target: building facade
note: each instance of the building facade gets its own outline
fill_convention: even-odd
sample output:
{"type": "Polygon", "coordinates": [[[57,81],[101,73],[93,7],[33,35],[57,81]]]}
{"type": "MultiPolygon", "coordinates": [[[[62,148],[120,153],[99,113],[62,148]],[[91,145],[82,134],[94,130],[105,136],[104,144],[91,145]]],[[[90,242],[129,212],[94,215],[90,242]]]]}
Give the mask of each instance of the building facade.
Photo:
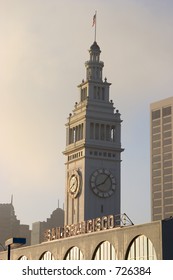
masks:
{"type": "MultiPolygon", "coordinates": [[[[173,218],[162,219],[162,203],[168,217],[172,212],[172,205],[165,203],[172,202],[172,180],[172,145],[172,108],[169,102],[162,107],[151,105],[151,111],[152,149],[152,192],[153,214],[157,221],[141,225],[135,225],[131,223],[127,226],[120,214],[121,181],[120,176],[121,153],[123,150],[121,146],[121,120],[119,110],[114,111],[113,103],[109,98],[109,84],[106,78],[102,81],[102,71],[104,64],[100,60],[100,48],[95,41],[89,49],[90,59],[85,63],[86,71],[86,80],[79,85],[80,97],[79,102],[76,103],[72,114],[70,114],[66,125],[66,147],[64,153],[66,160],[65,211],[65,223],[64,227],[48,229],[45,235],[45,242],[32,246],[15,249],[11,253],[11,259],[17,260],[173,260],[173,252],[171,244],[173,243],[173,218]],[[163,179],[160,178],[163,172],[163,179]],[[161,141],[162,133],[164,137],[161,141]]],[[[0,259],[7,259],[7,252],[0,252],[0,259]]]]}
{"type": "Polygon", "coordinates": [[[173,97],[168,98],[151,104],[150,108],[151,138],[151,176],[151,187],[152,219],[153,221],[168,218],[173,215],[173,152],[173,145],[172,141],[173,137],[173,97]]]}
{"type": "MultiPolygon", "coordinates": [[[[98,231],[60,239],[32,246],[18,248],[11,251],[11,259],[16,260],[173,260],[173,252],[171,244],[173,244],[173,219],[166,219],[168,220],[157,221],[150,223],[141,225],[122,227],[120,227],[98,231]]],[[[0,259],[7,259],[7,251],[0,253],[0,259]]]]}
{"type": "Polygon", "coordinates": [[[73,113],[69,115],[66,127],[66,147],[64,153],[66,157],[66,176],[65,199],[65,224],[71,224],[98,217],[111,214],[120,214],[120,200],[121,188],[120,175],[121,153],[123,150],[121,147],[121,120],[119,110],[114,111],[113,101],[109,97],[109,88],[111,84],[107,82],[106,77],[103,82],[102,72],[104,64],[100,59],[101,49],[95,41],[90,48],[89,53],[89,61],[85,62],[86,72],[86,79],[78,86],[80,95],[79,102],[76,101],[73,113]]]}

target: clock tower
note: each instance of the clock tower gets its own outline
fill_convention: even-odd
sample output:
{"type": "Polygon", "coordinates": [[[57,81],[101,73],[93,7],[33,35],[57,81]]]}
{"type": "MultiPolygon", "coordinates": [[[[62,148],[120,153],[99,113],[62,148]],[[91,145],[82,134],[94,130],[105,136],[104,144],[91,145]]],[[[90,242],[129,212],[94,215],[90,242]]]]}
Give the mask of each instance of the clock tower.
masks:
{"type": "Polygon", "coordinates": [[[111,84],[107,82],[107,79],[102,80],[102,72],[104,64],[100,59],[101,49],[95,41],[90,48],[89,53],[89,60],[85,62],[86,72],[86,79],[78,86],[80,95],[79,102],[76,102],[72,113],[69,115],[66,127],[66,147],[64,153],[66,157],[66,177],[65,200],[65,224],[73,224],[86,220],[113,214],[113,215],[120,214],[120,201],[121,187],[120,176],[121,154],[123,150],[121,147],[121,120],[119,111],[114,109],[113,101],[109,99],[109,88],[111,84]]]}

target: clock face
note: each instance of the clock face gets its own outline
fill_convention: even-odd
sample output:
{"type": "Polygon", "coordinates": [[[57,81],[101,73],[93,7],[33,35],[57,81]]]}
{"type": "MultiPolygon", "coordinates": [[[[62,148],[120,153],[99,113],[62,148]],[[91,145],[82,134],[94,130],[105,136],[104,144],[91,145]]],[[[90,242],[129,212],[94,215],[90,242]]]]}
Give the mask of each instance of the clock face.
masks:
{"type": "Polygon", "coordinates": [[[80,193],[81,181],[81,177],[79,172],[75,170],[74,170],[69,179],[68,187],[68,191],[72,198],[76,198],[79,194],[80,193]]]}
{"type": "Polygon", "coordinates": [[[103,169],[97,169],[92,175],[90,180],[91,184],[92,191],[98,196],[103,198],[107,198],[111,196],[115,191],[116,187],[116,182],[115,178],[111,173],[109,170],[103,169]]]}

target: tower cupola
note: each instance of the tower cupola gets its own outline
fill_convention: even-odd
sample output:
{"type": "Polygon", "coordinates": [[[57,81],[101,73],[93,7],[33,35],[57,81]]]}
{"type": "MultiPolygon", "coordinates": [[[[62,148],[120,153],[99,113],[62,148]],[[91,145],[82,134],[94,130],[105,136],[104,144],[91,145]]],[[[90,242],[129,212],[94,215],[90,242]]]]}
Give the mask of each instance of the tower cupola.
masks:
{"type": "Polygon", "coordinates": [[[94,81],[102,81],[102,69],[104,65],[105,64],[101,61],[100,60],[100,55],[101,51],[99,46],[98,46],[97,42],[94,42],[91,46],[89,51],[90,55],[90,60],[85,63],[86,71],[86,80],[89,81],[89,80],[94,81]]]}

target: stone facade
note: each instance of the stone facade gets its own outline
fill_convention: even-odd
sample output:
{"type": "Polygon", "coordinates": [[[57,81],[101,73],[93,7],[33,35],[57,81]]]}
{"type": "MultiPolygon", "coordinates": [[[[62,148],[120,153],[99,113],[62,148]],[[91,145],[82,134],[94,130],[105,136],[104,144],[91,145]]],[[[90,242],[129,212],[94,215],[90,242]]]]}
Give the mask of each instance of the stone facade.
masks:
{"type": "MultiPolygon", "coordinates": [[[[52,241],[43,243],[38,245],[20,248],[11,251],[11,258],[15,260],[23,258],[30,260],[34,260],[45,259],[44,256],[48,251],[49,253],[50,259],[54,259],[59,260],[68,259],[68,255],[70,251],[74,248],[78,248],[80,250],[82,258],[80,256],[80,259],[90,260],[95,258],[96,252],[102,244],[106,242],[112,246],[115,251],[115,255],[114,259],[122,260],[129,259],[129,251],[134,247],[132,243],[141,236],[148,238],[146,244],[150,244],[151,249],[149,247],[146,251],[146,257],[144,258],[143,246],[137,248],[136,255],[134,253],[134,259],[155,259],[159,260],[166,259],[173,260],[173,253],[171,245],[173,241],[173,219],[168,219],[170,220],[158,221],[141,225],[122,227],[115,228],[76,236],[52,241]],[[149,249],[151,250],[150,254],[148,253],[149,249]]],[[[4,253],[0,253],[0,259],[7,259],[7,252],[2,252],[4,253]]],[[[108,251],[106,253],[107,259],[110,259],[108,251]]]]}
{"type": "Polygon", "coordinates": [[[101,49],[95,41],[90,48],[89,52],[90,58],[85,64],[86,70],[86,77],[78,87],[80,96],[79,101],[75,103],[73,113],[69,115],[66,127],[66,147],[64,153],[66,157],[66,175],[65,198],[65,224],[71,224],[98,217],[113,214],[115,215],[120,213],[121,190],[120,169],[122,148],[121,147],[121,121],[119,110],[114,111],[114,105],[109,95],[109,89],[111,84],[107,82],[106,77],[103,81],[102,72],[104,64],[100,59],[101,49]]]}

